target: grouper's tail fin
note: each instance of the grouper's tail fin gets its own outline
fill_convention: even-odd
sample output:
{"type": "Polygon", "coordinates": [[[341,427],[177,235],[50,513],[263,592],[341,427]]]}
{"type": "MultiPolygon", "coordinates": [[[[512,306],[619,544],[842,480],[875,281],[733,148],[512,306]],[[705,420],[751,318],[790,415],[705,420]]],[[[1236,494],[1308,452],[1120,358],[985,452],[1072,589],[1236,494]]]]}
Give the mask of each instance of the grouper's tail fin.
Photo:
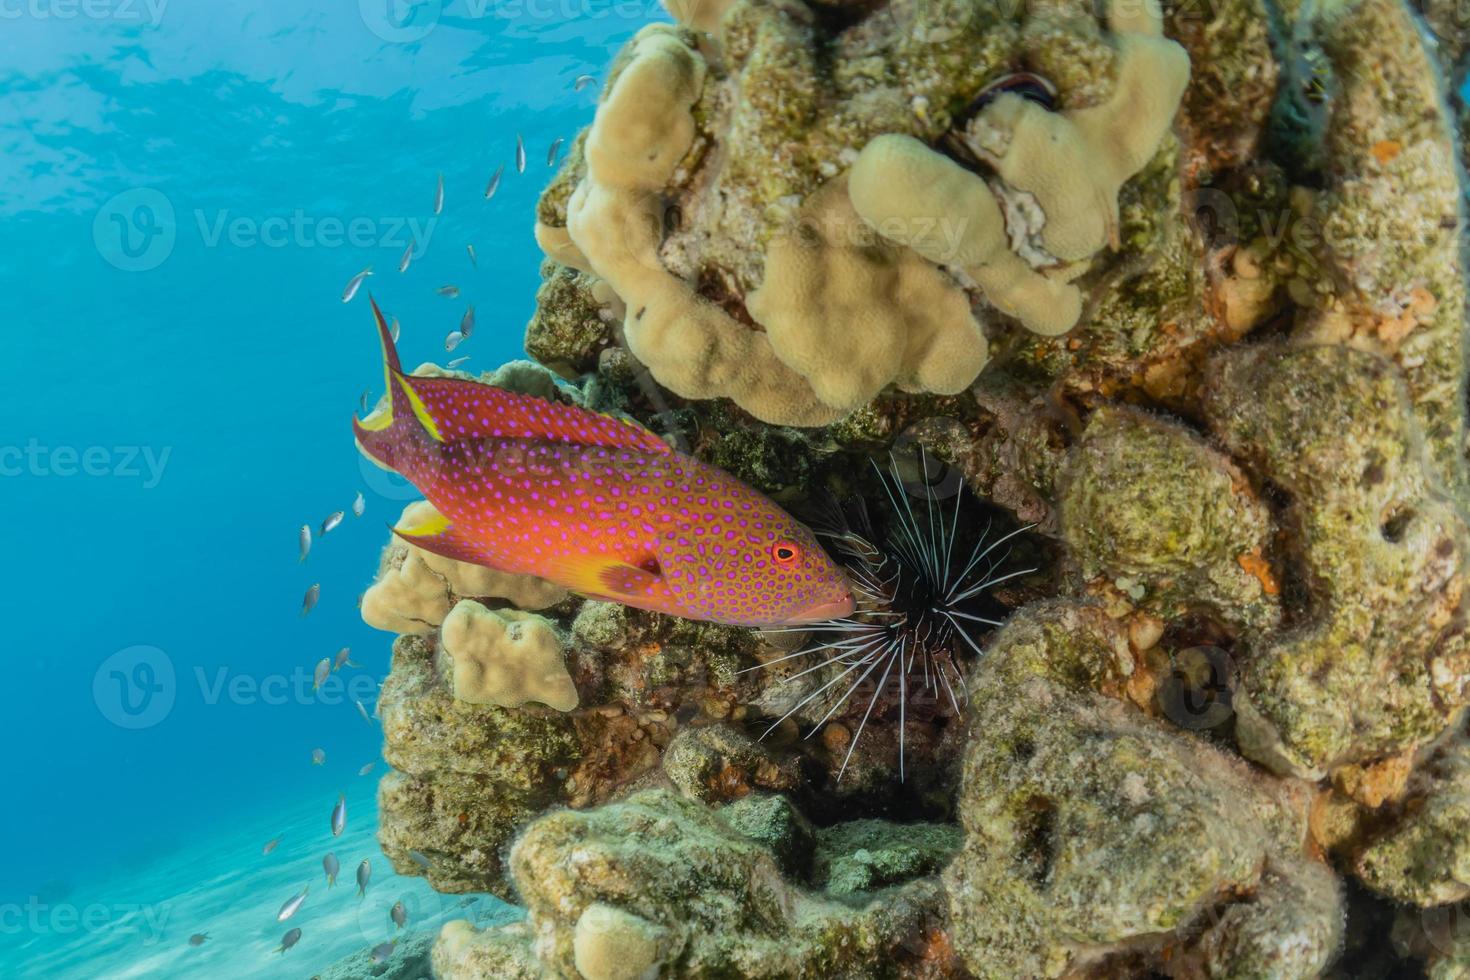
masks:
{"type": "Polygon", "coordinates": [[[396,451],[408,440],[420,440],[426,435],[435,441],[439,440],[437,428],[404,375],[390,327],[375,300],[370,295],[369,300],[379,335],[384,367],[384,380],[387,403],[363,419],[354,418],[353,427],[357,442],[363,452],[381,465],[395,470],[396,451]]]}

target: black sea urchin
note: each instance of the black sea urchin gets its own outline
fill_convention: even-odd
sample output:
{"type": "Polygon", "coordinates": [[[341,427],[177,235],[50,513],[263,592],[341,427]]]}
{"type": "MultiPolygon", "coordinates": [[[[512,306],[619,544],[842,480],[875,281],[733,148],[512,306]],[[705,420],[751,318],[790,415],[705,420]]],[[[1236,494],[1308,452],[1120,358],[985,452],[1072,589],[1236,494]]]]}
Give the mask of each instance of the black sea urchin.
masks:
{"type": "MultiPolygon", "coordinates": [[[[874,464],[887,506],[882,527],[875,526],[861,498],[844,507],[834,506],[828,520],[814,525],[815,532],[831,543],[834,557],[846,566],[858,604],[853,614],[841,620],[766,632],[816,633],[816,640],[793,653],[759,666],[764,667],[808,657],[821,657],[786,680],[792,680],[838,665],[841,669],[770,725],[767,734],[819,697],[835,695],[835,700],[807,737],[843,711],[855,694],[875,677],[867,703],[838,775],[840,779],[880,699],[897,696],[900,780],[904,778],[904,734],[911,692],[923,692],[947,699],[956,716],[965,697],[961,661],[984,653],[972,634],[979,628],[998,626],[988,592],[999,584],[1034,571],[1033,567],[1001,573],[1011,550],[1002,548],[1033,525],[994,536],[990,522],[976,535],[967,557],[955,547],[963,538],[961,508],[968,494],[956,479],[953,505],[939,499],[925,480],[915,492],[895,459],[887,473],[874,464]],[[918,493],[924,501],[916,508],[910,497],[918,493]]],[[[920,451],[920,473],[928,475],[930,460],[920,451]]]]}

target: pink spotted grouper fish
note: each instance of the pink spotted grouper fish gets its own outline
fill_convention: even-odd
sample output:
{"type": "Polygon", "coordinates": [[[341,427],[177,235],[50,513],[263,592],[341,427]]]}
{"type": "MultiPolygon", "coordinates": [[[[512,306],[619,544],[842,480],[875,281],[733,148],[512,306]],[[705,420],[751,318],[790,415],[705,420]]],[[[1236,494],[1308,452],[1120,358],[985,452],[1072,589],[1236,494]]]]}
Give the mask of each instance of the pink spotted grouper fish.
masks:
{"type": "Polygon", "coordinates": [[[722,471],[677,452],[652,433],[633,424],[587,410],[460,379],[405,375],[381,311],[372,303],[384,355],[388,406],[353,424],[358,445],[367,456],[413,483],[439,513],[427,523],[393,529],[403,539],[432,553],[509,572],[539,576],[587,596],[693,619],[753,627],[823,621],[848,615],[855,605],[846,577],[819,546],[812,533],[759,492],[722,471]]]}

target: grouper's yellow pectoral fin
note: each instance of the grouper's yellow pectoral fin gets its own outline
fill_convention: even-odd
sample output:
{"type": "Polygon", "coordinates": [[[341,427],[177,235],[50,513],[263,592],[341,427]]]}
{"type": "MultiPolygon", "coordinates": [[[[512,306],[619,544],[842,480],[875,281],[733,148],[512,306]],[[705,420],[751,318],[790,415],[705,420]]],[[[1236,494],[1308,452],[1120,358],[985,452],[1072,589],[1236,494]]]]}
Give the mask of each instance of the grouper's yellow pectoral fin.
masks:
{"type": "Polygon", "coordinates": [[[566,587],[589,597],[620,602],[646,599],[657,592],[664,584],[662,571],[655,555],[636,556],[631,560],[622,556],[602,554],[568,554],[560,557],[552,562],[545,577],[551,578],[566,587]]]}

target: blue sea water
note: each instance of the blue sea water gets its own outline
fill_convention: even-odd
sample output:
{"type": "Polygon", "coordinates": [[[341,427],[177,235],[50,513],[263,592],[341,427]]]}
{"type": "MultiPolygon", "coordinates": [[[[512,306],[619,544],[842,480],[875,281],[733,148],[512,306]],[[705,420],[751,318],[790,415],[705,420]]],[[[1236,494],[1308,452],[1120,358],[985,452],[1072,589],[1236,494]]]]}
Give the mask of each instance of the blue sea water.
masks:
{"type": "Polygon", "coordinates": [[[305,976],[387,935],[389,896],[410,895],[427,926],[455,913],[418,879],[394,879],[374,843],[374,791],[382,733],[352,702],[372,710],[392,638],[363,626],[355,610],[391,521],[413,493],[358,460],[348,424],[363,389],[382,382],[366,301],[369,290],[402,323],[404,360],[444,359],[442,340],[473,302],[479,328],[455,354],[482,370],[519,355],[541,262],[531,235],[534,199],[547,179],[546,148],[590,120],[598,87],[573,91],[577,75],[602,75],[615,49],[659,11],[651,0],[329,0],[321,5],[273,0],[0,0],[0,213],[7,239],[0,261],[0,489],[4,505],[4,806],[0,808],[0,977],[305,976]],[[335,847],[348,880],[361,857],[375,857],[376,883],[362,904],[349,885],[325,889],[319,860],[335,847]],[[302,942],[281,957],[275,910],[307,880],[315,883],[301,914],[302,942]],[[297,529],[345,508],[349,515],[298,564],[297,529]],[[313,692],[312,665],[346,645],[356,663],[313,692]],[[327,818],[339,791],[350,799],[349,833],[334,842],[327,818]],[[375,272],[352,303],[340,300],[348,279],[369,264],[375,272]],[[523,176],[511,164],[518,132],[530,158],[523,176]],[[499,164],[508,171],[493,201],[481,194],[499,164]],[[321,602],[303,618],[302,595],[316,582],[321,602]],[[417,254],[406,275],[395,270],[411,237],[417,254]],[[446,186],[443,214],[432,213],[438,175],[446,186]],[[367,504],[361,519],[349,510],[358,491],[367,504]]]}

